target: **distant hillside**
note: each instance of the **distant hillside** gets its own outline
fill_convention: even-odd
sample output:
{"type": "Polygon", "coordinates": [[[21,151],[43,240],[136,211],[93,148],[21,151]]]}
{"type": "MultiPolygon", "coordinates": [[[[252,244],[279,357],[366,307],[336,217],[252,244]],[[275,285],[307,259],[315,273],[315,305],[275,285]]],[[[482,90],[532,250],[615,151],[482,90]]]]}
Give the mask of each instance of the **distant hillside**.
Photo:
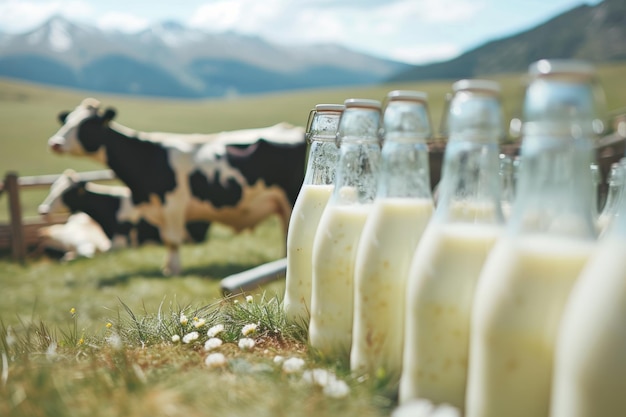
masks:
{"type": "Polygon", "coordinates": [[[571,58],[582,59],[597,63],[602,63],[626,60],[626,0],[605,0],[595,6],[580,6],[562,14],[536,27],[513,36],[489,42],[454,59],[445,62],[413,67],[390,78],[390,81],[410,81],[440,79],[456,79],[504,73],[523,72],[527,70],[529,64],[539,59],[552,58],[571,58]]]}
{"type": "Polygon", "coordinates": [[[100,92],[169,97],[218,97],[228,95],[281,91],[294,89],[376,84],[410,65],[374,57],[334,45],[324,45],[289,47],[271,44],[259,38],[231,33],[213,34],[185,27],[175,22],[163,22],[137,34],[103,31],[91,26],[73,23],[62,17],[55,17],[32,31],[16,35],[0,34],[0,76],[60,86],[77,88],[100,92]]]}

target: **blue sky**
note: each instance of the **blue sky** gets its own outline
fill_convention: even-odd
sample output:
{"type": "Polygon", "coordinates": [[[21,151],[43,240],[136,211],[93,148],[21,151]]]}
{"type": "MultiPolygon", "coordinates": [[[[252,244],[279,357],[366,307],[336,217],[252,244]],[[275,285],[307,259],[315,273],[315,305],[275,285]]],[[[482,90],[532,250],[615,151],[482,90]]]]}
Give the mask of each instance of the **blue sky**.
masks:
{"type": "Polygon", "coordinates": [[[73,21],[87,23],[106,29],[136,32],[156,22],[172,20],[211,32],[233,31],[249,35],[256,35],[273,42],[288,44],[335,43],[378,56],[413,63],[424,63],[448,59],[490,40],[510,35],[537,25],[576,6],[598,4],[600,0],[261,0],[57,0],[0,0],[0,31],[10,33],[24,32],[40,24],[52,15],[62,15],[73,21]]]}

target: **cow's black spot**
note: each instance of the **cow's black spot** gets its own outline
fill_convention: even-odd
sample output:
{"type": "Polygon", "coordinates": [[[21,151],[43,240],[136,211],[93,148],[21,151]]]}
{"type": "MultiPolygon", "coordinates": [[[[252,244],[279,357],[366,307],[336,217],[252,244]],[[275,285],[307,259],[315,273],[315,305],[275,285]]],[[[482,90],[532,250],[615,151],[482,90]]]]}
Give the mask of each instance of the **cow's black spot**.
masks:
{"type": "Polygon", "coordinates": [[[304,141],[293,144],[276,143],[261,139],[259,141],[246,147],[227,145],[227,159],[230,165],[239,170],[246,179],[249,184],[255,184],[259,179],[263,179],[268,186],[276,185],[284,189],[292,205],[293,205],[304,180],[306,152],[306,145],[304,141]]]}
{"type": "Polygon", "coordinates": [[[62,202],[74,213],[79,211],[87,214],[98,224],[110,240],[116,233],[119,233],[118,228],[117,213],[120,207],[120,198],[115,196],[91,192],[86,189],[86,182],[80,181],[71,186],[62,193],[62,202]]]}
{"type": "Polygon", "coordinates": [[[192,195],[202,201],[207,201],[217,208],[225,206],[234,206],[239,202],[242,196],[242,187],[233,178],[229,178],[225,187],[221,184],[220,173],[218,170],[210,183],[205,174],[196,169],[189,177],[189,183],[192,195]]]}
{"type": "Polygon", "coordinates": [[[186,223],[186,228],[189,235],[192,241],[197,243],[205,241],[210,227],[210,222],[202,221],[196,221],[194,222],[190,222],[186,223]]]}

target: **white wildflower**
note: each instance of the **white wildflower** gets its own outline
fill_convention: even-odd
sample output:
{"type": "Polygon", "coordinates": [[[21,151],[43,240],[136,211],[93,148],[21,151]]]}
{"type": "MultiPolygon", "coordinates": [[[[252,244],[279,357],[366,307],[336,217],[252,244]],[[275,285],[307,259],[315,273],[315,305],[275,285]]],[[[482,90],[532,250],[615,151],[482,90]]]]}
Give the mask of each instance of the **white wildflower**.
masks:
{"type": "Polygon", "coordinates": [[[172,342],[176,343],[180,342],[181,339],[179,335],[176,334],[172,336],[171,339],[172,342]]]}
{"type": "Polygon", "coordinates": [[[221,353],[213,353],[208,355],[205,359],[205,365],[211,368],[217,368],[222,367],[226,365],[226,360],[225,356],[221,353]]]}
{"type": "Polygon", "coordinates": [[[323,387],[334,381],[337,379],[334,373],[324,369],[317,368],[312,370],[308,370],[303,373],[302,379],[306,382],[310,384],[317,385],[323,387]]]}
{"type": "Polygon", "coordinates": [[[252,295],[247,295],[246,298],[246,302],[249,303],[253,303],[254,301],[254,299],[252,295]]]}
{"type": "Polygon", "coordinates": [[[50,360],[54,359],[57,355],[57,343],[55,342],[51,342],[46,351],[46,355],[48,360],[50,360]]]}
{"type": "Polygon", "coordinates": [[[221,339],[217,338],[214,337],[209,339],[205,342],[204,347],[205,351],[209,351],[217,348],[221,346],[223,342],[221,339]]]}
{"type": "Polygon", "coordinates": [[[122,349],[123,345],[123,343],[121,338],[118,333],[113,333],[108,338],[107,336],[106,341],[113,349],[118,350],[122,349]]]}
{"type": "Polygon", "coordinates": [[[280,355],[276,355],[273,359],[273,361],[275,364],[279,364],[283,362],[285,358],[284,357],[280,355]]]}
{"type": "Polygon", "coordinates": [[[224,331],[224,325],[222,324],[218,324],[213,326],[207,331],[207,336],[210,338],[217,336],[220,333],[224,331]]]}
{"type": "Polygon", "coordinates": [[[392,412],[391,417],[430,417],[432,412],[434,408],[433,404],[429,400],[421,399],[416,399],[407,402],[403,404],[398,407],[392,412]]]}
{"type": "Polygon", "coordinates": [[[251,349],[255,346],[255,342],[254,339],[248,338],[241,338],[238,343],[239,348],[243,350],[247,350],[251,349]]]}
{"type": "Polygon", "coordinates": [[[335,379],[335,380],[330,382],[325,385],[323,389],[323,393],[327,396],[334,398],[344,398],[350,393],[350,389],[346,382],[342,380],[335,379]]]}
{"type": "Polygon", "coordinates": [[[293,357],[284,361],[282,367],[283,372],[288,373],[288,374],[295,373],[301,371],[305,364],[305,362],[302,358],[293,357]]]}
{"type": "Polygon", "coordinates": [[[199,328],[203,327],[206,323],[206,320],[202,318],[198,319],[193,321],[195,322],[193,323],[195,328],[199,328]]]}
{"type": "Polygon", "coordinates": [[[180,324],[185,325],[187,325],[188,321],[188,320],[187,316],[183,313],[181,313],[180,316],[180,324]]]}
{"type": "Polygon", "coordinates": [[[243,327],[241,331],[242,335],[247,336],[255,332],[257,328],[257,324],[253,323],[251,323],[244,326],[243,327]]]}
{"type": "Polygon", "coordinates": [[[194,331],[195,332],[191,332],[183,336],[182,341],[187,344],[198,339],[199,337],[199,333],[194,331]]]}

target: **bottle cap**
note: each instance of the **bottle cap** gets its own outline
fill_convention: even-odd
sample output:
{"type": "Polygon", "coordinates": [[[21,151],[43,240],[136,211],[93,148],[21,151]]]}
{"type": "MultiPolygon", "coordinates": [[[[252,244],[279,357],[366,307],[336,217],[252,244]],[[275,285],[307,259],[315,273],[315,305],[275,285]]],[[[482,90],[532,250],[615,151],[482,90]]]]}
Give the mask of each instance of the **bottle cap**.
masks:
{"type": "Polygon", "coordinates": [[[528,72],[531,77],[534,77],[553,74],[576,74],[588,76],[592,76],[594,73],[594,67],[589,63],[584,61],[559,59],[551,60],[543,59],[530,64],[528,72]]]}
{"type": "Polygon", "coordinates": [[[454,83],[452,86],[453,91],[456,92],[463,90],[482,91],[490,92],[495,93],[500,93],[501,89],[499,83],[490,80],[476,79],[463,79],[454,83]]]}
{"type": "Polygon", "coordinates": [[[345,108],[345,106],[341,104],[317,104],[315,107],[315,111],[318,112],[342,112],[345,108]]]}
{"type": "Polygon", "coordinates": [[[346,108],[351,107],[359,107],[370,108],[378,110],[382,109],[381,108],[381,103],[379,100],[367,99],[350,98],[345,100],[344,104],[346,108]]]}
{"type": "Polygon", "coordinates": [[[395,90],[387,93],[387,100],[399,100],[420,101],[427,101],[428,97],[427,93],[421,91],[403,90],[395,90]]]}

